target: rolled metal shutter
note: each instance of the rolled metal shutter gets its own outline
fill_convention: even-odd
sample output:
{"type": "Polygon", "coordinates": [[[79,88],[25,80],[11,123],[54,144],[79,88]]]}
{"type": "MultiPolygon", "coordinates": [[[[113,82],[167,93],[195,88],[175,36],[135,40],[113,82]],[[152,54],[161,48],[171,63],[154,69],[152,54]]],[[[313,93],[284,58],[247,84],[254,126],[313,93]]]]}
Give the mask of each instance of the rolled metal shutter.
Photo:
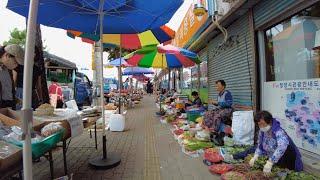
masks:
{"type": "Polygon", "coordinates": [[[298,0],[262,0],[264,1],[260,1],[253,9],[254,13],[254,18],[255,28],[257,28],[261,27],[264,23],[269,21],[277,17],[287,9],[295,5],[300,1],[298,0]]]}
{"type": "Polygon", "coordinates": [[[236,42],[232,44],[221,46],[219,49],[219,45],[223,42],[223,36],[221,33],[210,42],[208,46],[209,55],[208,64],[208,74],[209,94],[209,98],[217,99],[217,93],[215,89],[215,81],[221,79],[225,80],[227,85],[227,89],[231,91],[234,100],[234,104],[249,106],[252,106],[253,102],[252,85],[253,87],[253,60],[253,48],[252,42],[249,31],[249,18],[248,13],[237,20],[227,28],[229,36],[233,38],[236,42]]]}

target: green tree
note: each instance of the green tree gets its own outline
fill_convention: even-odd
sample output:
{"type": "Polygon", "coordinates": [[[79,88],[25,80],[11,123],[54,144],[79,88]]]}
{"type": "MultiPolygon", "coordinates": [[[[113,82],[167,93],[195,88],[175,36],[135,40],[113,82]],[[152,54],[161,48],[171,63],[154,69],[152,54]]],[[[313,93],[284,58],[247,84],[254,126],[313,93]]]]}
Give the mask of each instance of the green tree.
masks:
{"type": "MultiPolygon", "coordinates": [[[[25,47],[26,39],[26,30],[24,29],[25,30],[20,30],[16,28],[15,28],[11,31],[10,32],[10,39],[8,41],[4,41],[3,44],[4,45],[13,44],[17,44],[24,48],[25,47]]],[[[44,41],[43,50],[44,51],[48,51],[48,48],[46,44],[44,43],[47,41],[43,40],[44,41]]]]}
{"type": "Polygon", "coordinates": [[[13,44],[17,44],[23,47],[25,46],[26,38],[26,30],[20,30],[16,28],[15,28],[11,31],[10,32],[10,39],[7,41],[3,42],[3,45],[13,44]]]}
{"type": "MultiPolygon", "coordinates": [[[[116,59],[120,57],[120,48],[118,47],[114,47],[116,48],[104,48],[104,51],[109,53],[108,58],[110,60],[116,59]]],[[[130,53],[131,52],[133,51],[131,50],[122,49],[122,57],[130,53]]]]}

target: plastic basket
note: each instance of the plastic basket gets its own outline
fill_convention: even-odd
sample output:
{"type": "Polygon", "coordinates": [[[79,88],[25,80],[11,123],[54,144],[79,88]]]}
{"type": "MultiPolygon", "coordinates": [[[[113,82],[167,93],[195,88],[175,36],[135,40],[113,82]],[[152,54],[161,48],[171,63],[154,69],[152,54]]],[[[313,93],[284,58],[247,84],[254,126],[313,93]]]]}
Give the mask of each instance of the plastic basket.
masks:
{"type": "MultiPolygon", "coordinates": [[[[56,146],[56,145],[62,138],[64,134],[65,130],[63,129],[45,138],[39,142],[33,143],[32,144],[32,158],[35,159],[36,159],[42,156],[47,152],[56,146]]],[[[23,147],[23,143],[20,141],[12,141],[8,143],[10,143],[20,147],[23,147]]]]}
{"type": "Polygon", "coordinates": [[[202,111],[198,110],[194,111],[187,111],[187,117],[188,121],[190,121],[195,122],[198,117],[201,117],[202,111]]]}

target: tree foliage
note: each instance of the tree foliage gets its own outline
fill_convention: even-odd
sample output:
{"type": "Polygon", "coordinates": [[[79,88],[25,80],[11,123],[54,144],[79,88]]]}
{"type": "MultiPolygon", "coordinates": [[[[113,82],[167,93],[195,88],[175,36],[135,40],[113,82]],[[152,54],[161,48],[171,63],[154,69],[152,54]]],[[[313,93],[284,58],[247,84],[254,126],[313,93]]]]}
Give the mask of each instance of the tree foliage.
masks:
{"type": "Polygon", "coordinates": [[[17,44],[21,46],[22,47],[24,47],[26,42],[26,30],[20,30],[16,28],[15,28],[11,31],[10,32],[10,39],[7,41],[3,42],[3,45],[13,44],[17,44]]]}
{"type": "MultiPolygon", "coordinates": [[[[17,44],[24,48],[25,47],[26,39],[26,29],[22,30],[17,29],[19,28],[15,28],[11,31],[10,32],[10,39],[8,41],[4,41],[3,44],[3,45],[16,44],[17,44]]],[[[43,49],[44,51],[48,51],[48,47],[45,45],[43,45],[43,49]]],[[[45,39],[44,42],[45,44],[45,39]]]]}
{"type": "MultiPolygon", "coordinates": [[[[105,53],[106,52],[108,52],[109,56],[108,54],[108,59],[111,60],[115,59],[120,58],[120,48],[118,47],[113,47],[111,48],[104,48],[105,53]]],[[[132,52],[132,50],[128,50],[122,49],[122,53],[121,51],[122,57],[132,52]]]]}

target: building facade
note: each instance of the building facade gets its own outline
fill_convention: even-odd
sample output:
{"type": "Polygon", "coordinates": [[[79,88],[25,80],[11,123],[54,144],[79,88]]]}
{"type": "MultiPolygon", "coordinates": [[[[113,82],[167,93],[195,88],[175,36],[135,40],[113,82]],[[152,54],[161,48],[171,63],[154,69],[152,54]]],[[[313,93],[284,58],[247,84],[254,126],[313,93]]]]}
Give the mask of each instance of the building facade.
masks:
{"type": "MultiPolygon", "coordinates": [[[[198,30],[185,47],[198,53],[202,60],[208,61],[208,98],[216,98],[215,81],[221,79],[226,81],[228,90],[232,92],[236,109],[268,110],[280,121],[282,126],[301,150],[305,158],[320,160],[320,32],[320,0],[262,0],[258,1],[250,0],[236,0],[231,2],[228,10],[222,15],[218,15],[218,24],[212,21],[203,28],[198,30]],[[226,29],[227,34],[221,29],[220,25],[226,29]]],[[[214,1],[209,1],[218,6],[215,10],[219,8],[219,4],[214,1]]]]}

